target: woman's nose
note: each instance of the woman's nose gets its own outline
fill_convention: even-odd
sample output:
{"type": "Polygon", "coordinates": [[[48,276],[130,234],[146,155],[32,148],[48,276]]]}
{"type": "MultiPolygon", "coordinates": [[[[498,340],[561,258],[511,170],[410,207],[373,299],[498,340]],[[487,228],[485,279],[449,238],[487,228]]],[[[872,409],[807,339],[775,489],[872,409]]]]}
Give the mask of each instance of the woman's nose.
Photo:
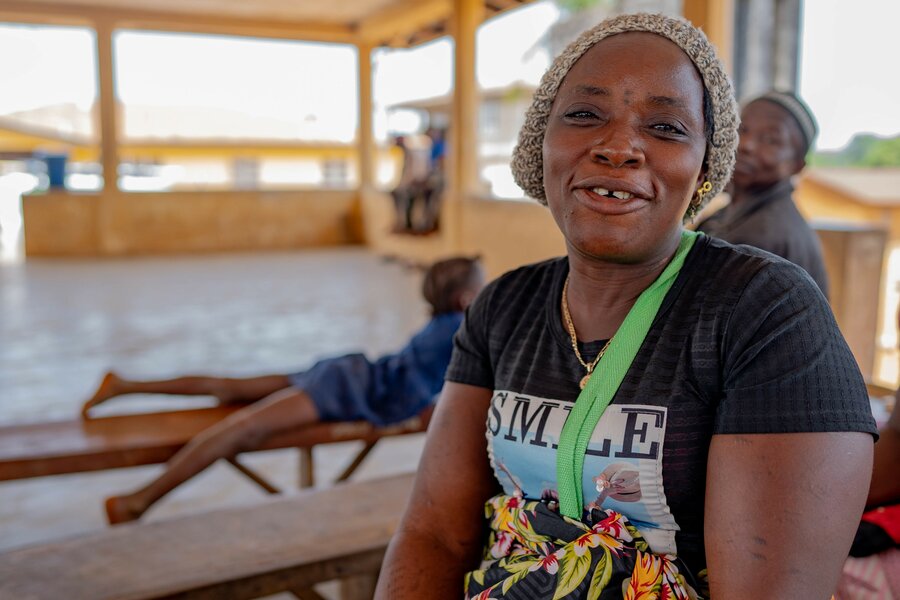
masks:
{"type": "Polygon", "coordinates": [[[591,158],[596,162],[603,163],[615,168],[630,167],[637,167],[643,164],[644,156],[641,150],[635,145],[630,137],[621,133],[612,132],[612,134],[594,144],[591,150],[591,158]]]}

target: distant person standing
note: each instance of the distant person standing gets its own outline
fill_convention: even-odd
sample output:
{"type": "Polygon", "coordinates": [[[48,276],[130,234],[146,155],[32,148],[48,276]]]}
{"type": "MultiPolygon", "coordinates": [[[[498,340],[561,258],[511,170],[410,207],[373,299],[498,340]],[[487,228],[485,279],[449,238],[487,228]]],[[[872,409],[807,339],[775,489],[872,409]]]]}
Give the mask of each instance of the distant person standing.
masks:
{"type": "Polygon", "coordinates": [[[394,231],[400,233],[411,233],[416,229],[415,225],[417,217],[416,205],[423,200],[431,166],[431,157],[432,143],[428,136],[420,134],[397,136],[394,143],[402,150],[402,165],[399,181],[392,192],[396,213],[396,218],[394,231]]]}
{"type": "Polygon", "coordinates": [[[431,141],[430,171],[427,178],[423,196],[423,217],[418,232],[425,234],[437,231],[439,226],[440,202],[445,186],[445,177],[444,170],[446,151],[446,131],[440,128],[432,127],[426,133],[431,141]]]}
{"type": "Polygon", "coordinates": [[[820,242],[793,202],[793,177],[806,166],[805,157],[817,135],[817,126],[811,111],[799,97],[793,94],[773,91],[751,100],[742,110],[736,164],[731,183],[731,203],[700,223],[696,229],[734,244],[751,245],[782,257],[804,268],[827,297],[828,283],[820,242]]]}

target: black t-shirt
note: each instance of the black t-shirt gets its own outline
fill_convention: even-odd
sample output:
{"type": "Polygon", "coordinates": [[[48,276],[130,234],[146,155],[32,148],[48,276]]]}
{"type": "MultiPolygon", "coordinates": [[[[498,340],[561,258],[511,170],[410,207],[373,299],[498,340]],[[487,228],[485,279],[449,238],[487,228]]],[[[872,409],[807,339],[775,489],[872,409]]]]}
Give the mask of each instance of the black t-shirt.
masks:
{"type": "MultiPolygon", "coordinates": [[[[703,519],[708,447],[713,434],[844,431],[876,432],[863,379],[822,294],[804,270],[775,256],[745,246],[737,247],[705,236],[697,240],[617,392],[597,426],[586,453],[583,475],[584,504],[622,512],[640,529],[655,552],[678,554],[695,573],[704,568],[703,519]]],[[[552,498],[556,490],[556,443],[585,371],[576,358],[559,315],[561,292],[568,270],[568,259],[560,258],[517,269],[492,282],[473,303],[457,336],[447,380],[494,390],[486,424],[489,456],[496,476],[507,494],[519,490],[527,498],[552,498]]],[[[581,353],[588,361],[602,349],[605,339],[582,344],[581,353]]]]}

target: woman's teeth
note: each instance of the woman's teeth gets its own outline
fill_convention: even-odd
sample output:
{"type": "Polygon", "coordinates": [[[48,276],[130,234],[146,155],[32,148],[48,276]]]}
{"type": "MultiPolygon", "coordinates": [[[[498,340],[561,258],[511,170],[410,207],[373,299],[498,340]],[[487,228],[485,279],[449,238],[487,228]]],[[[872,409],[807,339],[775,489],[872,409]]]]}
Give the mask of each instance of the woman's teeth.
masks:
{"type": "Polygon", "coordinates": [[[603,196],[620,199],[621,200],[628,200],[632,198],[633,194],[623,191],[612,191],[602,188],[595,188],[591,190],[597,194],[603,196]]]}

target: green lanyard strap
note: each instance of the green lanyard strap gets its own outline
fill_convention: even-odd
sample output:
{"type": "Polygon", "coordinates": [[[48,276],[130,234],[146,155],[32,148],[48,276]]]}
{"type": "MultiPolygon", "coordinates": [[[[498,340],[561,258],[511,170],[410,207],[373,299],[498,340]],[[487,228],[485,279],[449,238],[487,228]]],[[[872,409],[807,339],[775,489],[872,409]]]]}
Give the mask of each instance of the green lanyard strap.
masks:
{"type": "Polygon", "coordinates": [[[557,475],[560,513],[574,519],[581,519],[583,510],[583,494],[582,477],[585,452],[595,427],[614,396],[648,332],[665,297],[675,280],[699,233],[684,231],[678,248],[672,260],[654,282],[640,295],[616,333],[585,387],[581,392],[563,427],[557,451],[557,475]]]}

